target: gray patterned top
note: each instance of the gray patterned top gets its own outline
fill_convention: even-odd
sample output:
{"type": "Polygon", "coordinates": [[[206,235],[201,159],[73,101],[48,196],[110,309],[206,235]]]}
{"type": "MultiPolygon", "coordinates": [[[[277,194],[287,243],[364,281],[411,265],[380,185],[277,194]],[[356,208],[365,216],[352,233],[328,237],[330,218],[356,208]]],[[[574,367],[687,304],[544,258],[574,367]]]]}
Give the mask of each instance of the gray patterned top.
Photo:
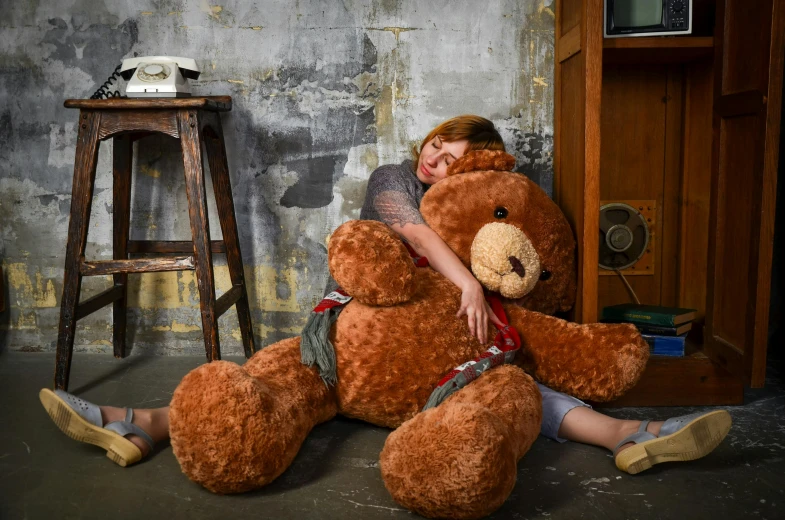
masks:
{"type": "MultiPolygon", "coordinates": [[[[360,219],[378,221],[389,225],[398,224],[402,226],[408,223],[419,224],[425,223],[419,210],[420,203],[428,187],[418,179],[414,171],[415,164],[410,160],[406,160],[400,164],[383,165],[374,170],[369,179],[364,202],[360,214],[360,219]]],[[[339,287],[336,281],[330,275],[324,294],[325,296],[339,287]]]]}

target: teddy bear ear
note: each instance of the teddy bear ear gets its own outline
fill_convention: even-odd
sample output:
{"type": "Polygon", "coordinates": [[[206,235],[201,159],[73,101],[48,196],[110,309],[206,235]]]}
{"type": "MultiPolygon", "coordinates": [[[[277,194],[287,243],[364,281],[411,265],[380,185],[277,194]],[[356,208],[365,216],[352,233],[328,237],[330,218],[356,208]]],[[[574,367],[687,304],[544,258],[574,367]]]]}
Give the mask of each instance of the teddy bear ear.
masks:
{"type": "Polygon", "coordinates": [[[512,155],[500,150],[477,150],[466,153],[455,161],[448,167],[447,176],[468,172],[477,171],[512,171],[515,165],[515,159],[512,155]]]}

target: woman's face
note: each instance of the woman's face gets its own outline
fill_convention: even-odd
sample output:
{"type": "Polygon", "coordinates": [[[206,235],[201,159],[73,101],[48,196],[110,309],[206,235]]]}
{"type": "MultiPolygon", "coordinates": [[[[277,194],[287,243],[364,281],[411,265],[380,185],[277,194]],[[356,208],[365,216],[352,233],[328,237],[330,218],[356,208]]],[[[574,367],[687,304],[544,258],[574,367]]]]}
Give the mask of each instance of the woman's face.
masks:
{"type": "Polygon", "coordinates": [[[468,140],[461,140],[449,142],[443,141],[441,137],[437,135],[423,146],[422,150],[419,156],[416,173],[419,180],[425,184],[432,185],[446,177],[448,166],[464,154],[468,144],[468,140]]]}

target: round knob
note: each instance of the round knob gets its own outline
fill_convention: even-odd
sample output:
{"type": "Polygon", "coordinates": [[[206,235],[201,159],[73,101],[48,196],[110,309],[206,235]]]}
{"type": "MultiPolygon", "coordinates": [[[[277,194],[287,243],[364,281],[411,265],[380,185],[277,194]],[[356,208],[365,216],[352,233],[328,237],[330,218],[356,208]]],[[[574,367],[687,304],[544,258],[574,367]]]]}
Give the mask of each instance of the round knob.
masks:
{"type": "Polygon", "coordinates": [[[678,13],[682,11],[684,7],[684,3],[682,1],[678,0],[671,5],[671,9],[675,12],[678,13]]]}
{"type": "Polygon", "coordinates": [[[154,75],[159,74],[163,72],[163,68],[161,65],[157,64],[152,64],[144,67],[144,72],[149,75],[154,75]]]}

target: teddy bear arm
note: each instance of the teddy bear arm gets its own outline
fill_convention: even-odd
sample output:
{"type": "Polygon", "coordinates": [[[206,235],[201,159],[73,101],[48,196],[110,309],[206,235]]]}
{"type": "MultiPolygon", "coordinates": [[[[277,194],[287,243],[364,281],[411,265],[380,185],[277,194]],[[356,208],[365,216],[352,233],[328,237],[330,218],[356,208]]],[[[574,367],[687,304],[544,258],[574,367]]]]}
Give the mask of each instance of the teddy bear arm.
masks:
{"type": "Polygon", "coordinates": [[[581,325],[515,306],[505,306],[511,324],[519,332],[522,342],[522,350],[516,358],[516,362],[543,384],[558,391],[583,399],[601,402],[616,399],[636,384],[644,370],[649,356],[648,346],[634,326],[627,324],[609,324],[597,323],[581,325]]]}
{"type": "Polygon", "coordinates": [[[539,434],[542,419],[541,398],[533,379],[518,367],[505,365],[487,371],[474,381],[449,397],[439,405],[415,416],[390,434],[381,453],[380,465],[385,486],[398,503],[426,517],[433,518],[479,518],[489,515],[505,501],[514,487],[518,461],[529,449],[539,434]]]}
{"type": "Polygon", "coordinates": [[[390,306],[408,301],[415,292],[415,266],[411,256],[398,235],[388,226],[378,221],[357,220],[344,223],[331,236],[328,247],[328,263],[331,274],[341,288],[354,298],[367,305],[390,306]]]}

